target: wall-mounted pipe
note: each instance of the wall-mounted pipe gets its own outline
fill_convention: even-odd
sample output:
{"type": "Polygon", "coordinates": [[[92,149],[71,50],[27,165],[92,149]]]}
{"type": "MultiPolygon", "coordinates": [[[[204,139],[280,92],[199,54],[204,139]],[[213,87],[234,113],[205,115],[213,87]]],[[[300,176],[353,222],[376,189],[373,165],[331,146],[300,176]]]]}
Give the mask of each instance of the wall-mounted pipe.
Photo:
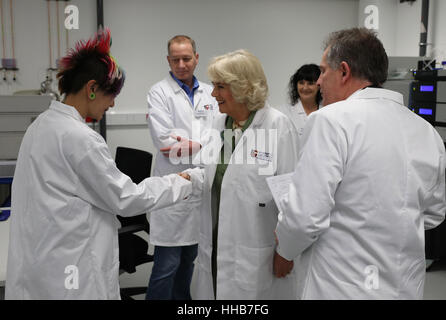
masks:
{"type": "MultiPolygon", "coordinates": [[[[103,0],[97,0],[97,25],[98,31],[100,28],[104,28],[104,17],[103,4],[103,0]]],[[[99,131],[102,137],[106,140],[106,125],[107,127],[106,120],[106,115],[105,112],[102,118],[99,123],[99,131]]]]}
{"type": "Polygon", "coordinates": [[[419,51],[419,56],[425,56],[426,54],[427,43],[428,27],[429,6],[429,0],[422,0],[421,19],[420,44],[419,42],[419,46],[420,48],[419,51]]]}

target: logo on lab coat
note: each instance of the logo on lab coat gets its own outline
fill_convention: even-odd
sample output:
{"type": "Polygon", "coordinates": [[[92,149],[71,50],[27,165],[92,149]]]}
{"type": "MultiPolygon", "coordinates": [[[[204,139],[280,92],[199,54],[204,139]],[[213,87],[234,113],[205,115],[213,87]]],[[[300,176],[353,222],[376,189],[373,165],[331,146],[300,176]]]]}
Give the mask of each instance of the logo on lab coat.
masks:
{"type": "Polygon", "coordinates": [[[261,152],[255,149],[252,149],[251,152],[251,157],[261,160],[268,161],[268,162],[272,162],[272,157],[271,153],[267,152],[261,152]]]}
{"type": "MultiPolygon", "coordinates": [[[[180,129],[173,129],[174,136],[180,136],[187,142],[190,140],[201,146],[190,154],[190,144],[182,145],[182,142],[175,142],[175,139],[171,139],[171,149],[163,154],[169,157],[169,162],[174,165],[182,164],[205,165],[218,164],[222,160],[220,156],[222,149],[224,152],[223,163],[228,164],[257,165],[259,175],[270,175],[274,174],[274,163],[276,162],[277,152],[265,152],[260,150],[275,150],[278,143],[277,129],[254,129],[248,128],[243,132],[237,128],[236,130],[226,129],[220,131],[213,128],[209,129],[201,130],[201,124],[199,120],[194,120],[192,127],[192,136],[184,131],[180,133],[180,129]],[[231,147],[233,137],[237,146],[233,151],[230,147],[221,149],[225,142],[231,147]],[[179,147],[182,151],[180,156],[178,156],[179,147]]],[[[208,108],[213,108],[210,104],[208,108]]],[[[164,136],[168,138],[173,136],[164,136]]]]}
{"type": "Polygon", "coordinates": [[[207,116],[210,111],[214,110],[213,105],[211,104],[205,104],[207,105],[203,105],[199,106],[196,108],[194,113],[196,117],[207,116]]]}

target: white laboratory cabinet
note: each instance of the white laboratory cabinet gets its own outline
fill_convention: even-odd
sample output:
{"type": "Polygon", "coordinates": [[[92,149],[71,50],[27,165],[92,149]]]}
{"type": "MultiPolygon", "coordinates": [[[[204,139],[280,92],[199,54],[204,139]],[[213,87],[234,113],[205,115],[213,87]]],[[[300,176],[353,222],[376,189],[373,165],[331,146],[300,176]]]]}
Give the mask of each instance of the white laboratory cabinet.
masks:
{"type": "Polygon", "coordinates": [[[0,95],[0,160],[12,160],[17,159],[17,157],[21,142],[25,132],[28,127],[37,116],[49,107],[52,97],[43,95],[0,95]]]}

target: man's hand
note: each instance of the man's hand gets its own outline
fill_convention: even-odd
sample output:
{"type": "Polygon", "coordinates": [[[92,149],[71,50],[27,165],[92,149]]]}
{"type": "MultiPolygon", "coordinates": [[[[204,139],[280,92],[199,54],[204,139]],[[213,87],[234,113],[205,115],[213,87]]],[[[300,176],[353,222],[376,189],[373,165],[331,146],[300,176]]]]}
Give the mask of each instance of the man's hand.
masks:
{"type": "Polygon", "coordinates": [[[281,256],[280,256],[276,251],[274,255],[273,268],[273,272],[276,277],[280,278],[284,277],[289,274],[292,270],[294,265],[294,263],[291,259],[291,261],[287,260],[281,256]]]}
{"type": "Polygon", "coordinates": [[[175,158],[185,156],[190,156],[194,154],[200,150],[202,145],[197,142],[178,136],[173,136],[178,142],[170,146],[165,148],[161,148],[160,150],[165,157],[170,157],[175,158]]]}

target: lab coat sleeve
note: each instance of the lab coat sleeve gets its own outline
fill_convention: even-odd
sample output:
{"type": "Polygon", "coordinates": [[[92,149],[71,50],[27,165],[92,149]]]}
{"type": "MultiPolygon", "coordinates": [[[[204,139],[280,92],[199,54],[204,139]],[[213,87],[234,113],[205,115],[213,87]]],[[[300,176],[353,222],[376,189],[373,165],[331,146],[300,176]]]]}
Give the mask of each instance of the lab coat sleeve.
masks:
{"type": "Polygon", "coordinates": [[[172,174],[162,177],[153,177],[147,178],[138,184],[133,183],[129,177],[118,170],[115,163],[111,157],[107,146],[105,142],[97,141],[91,144],[85,152],[79,162],[75,164],[75,169],[78,176],[77,194],[81,198],[95,206],[105,211],[122,216],[132,216],[144,213],[148,211],[162,208],[181,201],[189,196],[192,191],[192,183],[176,174],[172,174]]]}
{"type": "Polygon", "coordinates": [[[427,201],[427,206],[424,212],[424,225],[426,230],[434,228],[440,224],[444,220],[445,216],[446,204],[445,194],[446,190],[445,183],[445,158],[444,149],[439,162],[439,167],[438,171],[437,180],[433,188],[428,192],[427,201]]]}
{"type": "Polygon", "coordinates": [[[181,135],[181,132],[174,132],[174,123],[172,117],[173,116],[171,111],[168,107],[167,98],[161,88],[154,89],[152,88],[147,95],[148,109],[148,124],[151,136],[154,144],[158,150],[162,148],[167,147],[177,142],[174,138],[170,137],[170,135],[181,135]]]}
{"type": "Polygon", "coordinates": [[[186,169],[184,172],[190,175],[192,184],[192,189],[193,187],[194,191],[199,189],[200,193],[203,187],[204,179],[204,174],[205,170],[204,168],[196,167],[198,168],[194,168],[186,169]]]}
{"type": "Polygon", "coordinates": [[[184,171],[186,173],[190,175],[192,184],[192,191],[191,200],[196,199],[201,201],[202,197],[204,181],[204,175],[205,169],[203,168],[197,167],[195,168],[191,168],[184,171]]]}
{"type": "Polygon", "coordinates": [[[277,252],[288,260],[294,259],[314,242],[318,239],[321,234],[330,227],[330,213],[334,205],[334,198],[337,187],[342,178],[347,151],[347,140],[340,127],[335,121],[324,114],[318,113],[312,113],[308,119],[306,129],[302,140],[302,144],[297,165],[289,189],[289,194],[283,198],[280,204],[282,211],[279,215],[276,231],[278,242],[277,252]]]}

